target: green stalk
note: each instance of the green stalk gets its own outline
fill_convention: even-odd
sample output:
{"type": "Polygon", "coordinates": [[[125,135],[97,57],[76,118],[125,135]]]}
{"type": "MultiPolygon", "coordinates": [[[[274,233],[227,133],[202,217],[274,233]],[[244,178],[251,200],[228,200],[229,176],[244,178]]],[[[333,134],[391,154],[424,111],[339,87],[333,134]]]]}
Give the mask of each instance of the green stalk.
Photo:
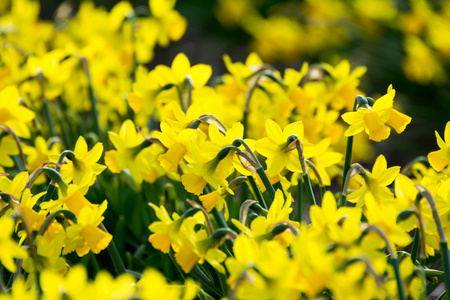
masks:
{"type": "Polygon", "coordinates": [[[297,187],[297,219],[301,224],[303,217],[303,210],[304,212],[303,203],[304,199],[303,188],[303,178],[301,174],[298,174],[298,179],[297,177],[298,182],[297,187]]]}
{"type": "Polygon", "coordinates": [[[223,293],[225,298],[226,297],[227,297],[229,292],[228,283],[227,285],[227,280],[226,275],[218,272],[218,276],[220,285],[223,293]]]}
{"type": "MultiPolygon", "coordinates": [[[[343,176],[341,190],[341,196],[339,199],[338,207],[346,206],[346,196],[342,196],[343,188],[344,190],[344,185],[348,171],[350,167],[352,159],[352,158],[353,136],[349,136],[347,139],[346,151],[345,154],[343,170],[343,176]]],[[[358,102],[358,97],[357,97],[354,102],[353,109],[352,111],[356,111],[357,106],[358,102]]]]}
{"type": "Polygon", "coordinates": [[[404,288],[400,273],[399,262],[397,258],[391,257],[391,262],[393,266],[396,279],[398,292],[399,298],[401,300],[406,300],[406,297],[404,288]]]}
{"type": "Polygon", "coordinates": [[[219,226],[220,227],[224,228],[228,228],[227,222],[225,220],[223,215],[218,211],[216,207],[215,206],[212,210],[212,213],[217,222],[219,226]]]}
{"type": "Polygon", "coordinates": [[[420,238],[419,229],[417,228],[415,232],[412,249],[411,252],[411,258],[412,262],[416,265],[417,256],[419,247],[420,238]]]}
{"type": "Polygon", "coordinates": [[[343,191],[344,185],[351,163],[352,158],[352,154],[353,136],[349,136],[347,139],[347,143],[346,148],[344,163],[343,172],[343,177],[341,189],[341,196],[339,199],[338,207],[346,206],[346,195],[342,195],[343,191]]]}
{"type": "MultiPolygon", "coordinates": [[[[117,275],[125,274],[126,270],[122,260],[118,252],[113,239],[112,239],[107,248],[111,258],[116,271],[117,275]]],[[[108,232],[105,226],[104,226],[102,222],[99,226],[102,230],[108,233],[108,232]]]]}
{"type": "Polygon", "coordinates": [[[311,205],[316,205],[315,197],[312,188],[311,182],[309,176],[307,172],[305,159],[303,153],[303,145],[301,141],[295,135],[291,135],[288,139],[288,143],[290,139],[294,139],[294,141],[290,143],[284,151],[290,151],[290,146],[294,143],[297,150],[302,170],[302,176],[306,191],[310,204],[311,205]]]}
{"type": "Polygon", "coordinates": [[[249,182],[251,186],[256,198],[261,206],[265,209],[268,209],[267,205],[260,190],[255,181],[253,177],[253,176],[249,175],[251,176],[247,176],[249,182]]]}
{"type": "Polygon", "coordinates": [[[184,284],[185,282],[185,277],[179,265],[177,264],[175,259],[173,255],[173,250],[170,250],[170,252],[168,254],[170,258],[170,259],[175,267],[176,270],[179,277],[182,281],[184,284]]]}
{"type": "Polygon", "coordinates": [[[263,183],[266,188],[266,190],[269,194],[272,200],[275,198],[275,190],[262,167],[261,167],[257,169],[256,170],[256,171],[263,183]]]}
{"type": "Polygon", "coordinates": [[[191,271],[189,274],[197,281],[199,281],[207,292],[217,299],[223,298],[223,294],[221,290],[216,287],[206,275],[202,272],[198,266],[197,264],[191,271]]]}

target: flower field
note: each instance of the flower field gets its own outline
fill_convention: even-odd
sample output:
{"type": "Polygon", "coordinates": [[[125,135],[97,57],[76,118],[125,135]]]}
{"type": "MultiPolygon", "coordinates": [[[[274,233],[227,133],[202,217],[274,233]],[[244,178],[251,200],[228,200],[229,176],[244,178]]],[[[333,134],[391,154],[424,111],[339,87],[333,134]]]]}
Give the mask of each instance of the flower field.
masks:
{"type": "Polygon", "coordinates": [[[158,55],[175,44],[182,43],[190,23],[174,0],[150,0],[140,7],[122,0],[107,9],[85,0],[75,9],[68,1],[61,4],[50,21],[39,16],[44,7],[36,0],[13,0],[0,3],[0,299],[354,299],[446,299],[450,281],[450,183],[448,165],[450,161],[450,123],[434,115],[436,127],[426,132],[432,151],[402,153],[401,163],[394,160],[399,137],[416,135],[428,129],[416,129],[427,109],[450,101],[447,76],[450,67],[450,2],[434,4],[419,0],[392,3],[386,0],[350,1],[280,1],[279,5],[270,1],[214,0],[214,22],[246,37],[246,58],[240,61],[230,54],[220,53],[223,75],[215,65],[194,62],[188,53],[177,51],[168,64],[159,63],[158,55]],[[408,96],[433,90],[426,102],[407,112],[408,96]],[[382,53],[384,42],[393,55],[373,61],[369,50],[382,53]]]}

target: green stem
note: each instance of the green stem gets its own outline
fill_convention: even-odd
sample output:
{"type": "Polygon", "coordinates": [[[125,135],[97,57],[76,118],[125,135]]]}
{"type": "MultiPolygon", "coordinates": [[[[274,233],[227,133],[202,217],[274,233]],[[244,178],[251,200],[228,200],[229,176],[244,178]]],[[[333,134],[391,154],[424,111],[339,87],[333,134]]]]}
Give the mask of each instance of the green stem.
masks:
{"type": "MultiPolygon", "coordinates": [[[[117,273],[117,275],[125,274],[126,270],[122,260],[118,252],[113,239],[112,239],[107,248],[111,258],[114,266],[117,273]]],[[[108,232],[105,226],[104,226],[102,222],[99,226],[102,230],[108,233],[108,232]]]]}
{"type": "Polygon", "coordinates": [[[219,226],[220,227],[224,228],[228,228],[227,222],[225,220],[224,216],[218,211],[216,207],[215,206],[212,210],[212,213],[217,222],[219,226]]]}
{"type": "Polygon", "coordinates": [[[303,206],[304,197],[303,190],[303,178],[301,174],[298,174],[298,176],[297,181],[298,179],[297,188],[297,218],[298,222],[302,222],[304,208],[303,210],[303,206]]]}
{"type": "Polygon", "coordinates": [[[309,201],[311,206],[314,205],[316,205],[315,198],[313,192],[311,182],[308,173],[306,173],[302,175],[304,184],[305,184],[305,187],[309,201]]]}
{"type": "Polygon", "coordinates": [[[256,170],[256,171],[263,183],[266,188],[266,190],[269,194],[272,200],[275,198],[275,190],[262,167],[261,167],[257,169],[256,170]]]}
{"type": "Polygon", "coordinates": [[[176,270],[179,277],[182,281],[184,283],[186,279],[179,265],[177,264],[173,254],[173,250],[171,250],[168,254],[170,258],[170,259],[175,267],[176,270]]]}
{"type": "Polygon", "coordinates": [[[406,297],[404,288],[400,273],[399,262],[397,258],[391,257],[391,262],[393,266],[397,284],[398,294],[400,300],[406,300],[406,297]]]}
{"type": "Polygon", "coordinates": [[[214,297],[218,299],[222,298],[223,294],[221,290],[216,287],[206,275],[202,272],[198,266],[197,264],[191,271],[190,274],[194,279],[200,282],[206,291],[214,297]]]}
{"type": "Polygon", "coordinates": [[[450,286],[450,259],[448,246],[447,241],[441,241],[440,243],[440,247],[441,255],[443,263],[445,280],[445,285],[447,290],[449,290],[450,286]]]}
{"type": "Polygon", "coordinates": [[[346,206],[346,196],[342,194],[343,193],[344,185],[349,169],[351,164],[352,156],[353,136],[349,136],[347,139],[347,143],[346,148],[344,163],[343,172],[343,177],[341,189],[341,197],[339,199],[338,207],[346,206]]]}
{"type": "MultiPolygon", "coordinates": [[[[345,206],[346,206],[346,196],[342,196],[343,188],[344,190],[344,185],[348,171],[350,167],[352,158],[353,137],[354,136],[349,136],[347,139],[346,151],[345,154],[343,170],[343,176],[341,190],[341,196],[339,199],[338,207],[345,206]]],[[[353,109],[352,111],[356,111],[358,100],[357,102],[358,97],[357,96],[354,102],[353,109]]]]}
{"type": "Polygon", "coordinates": [[[255,196],[259,203],[264,209],[268,209],[267,205],[260,190],[255,181],[253,177],[254,176],[247,176],[249,182],[255,195],[255,196]]]}
{"type": "Polygon", "coordinates": [[[243,113],[243,117],[242,122],[244,130],[243,131],[243,138],[246,138],[247,136],[247,130],[248,124],[247,126],[248,120],[248,113],[249,115],[248,107],[245,107],[243,113]]]}
{"type": "Polygon", "coordinates": [[[227,282],[227,279],[225,275],[226,274],[218,273],[219,281],[222,291],[224,295],[224,297],[227,297],[228,295],[229,290],[227,282]]]}
{"type": "Polygon", "coordinates": [[[412,262],[416,265],[416,263],[418,252],[419,247],[420,237],[419,229],[417,228],[415,232],[413,243],[413,246],[411,252],[411,258],[412,262]]]}
{"type": "Polygon", "coordinates": [[[311,182],[309,176],[307,172],[305,159],[303,153],[303,145],[299,139],[295,136],[292,137],[295,138],[295,143],[297,150],[302,170],[302,174],[303,180],[309,201],[311,206],[316,204],[315,197],[312,188],[311,182]]]}

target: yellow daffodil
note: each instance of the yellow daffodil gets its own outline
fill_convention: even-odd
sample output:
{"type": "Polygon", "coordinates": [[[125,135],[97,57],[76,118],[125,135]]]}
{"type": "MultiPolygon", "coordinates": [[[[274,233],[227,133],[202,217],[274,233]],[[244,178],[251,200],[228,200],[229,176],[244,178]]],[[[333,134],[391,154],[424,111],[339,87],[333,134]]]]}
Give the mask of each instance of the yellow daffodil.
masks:
{"type": "Polygon", "coordinates": [[[398,133],[402,132],[411,121],[411,118],[393,109],[393,100],[395,95],[395,91],[390,85],[387,94],[378,99],[375,103],[372,108],[368,107],[359,107],[356,112],[348,112],[342,115],[343,120],[349,124],[350,126],[345,133],[345,136],[353,136],[363,131],[364,131],[368,134],[369,138],[375,141],[380,141],[388,138],[390,134],[390,128],[385,124],[387,124],[394,128],[398,133]]]}
{"type": "Polygon", "coordinates": [[[21,105],[19,98],[20,97],[19,92],[16,86],[11,85],[4,88],[0,91],[0,125],[5,125],[14,130],[19,137],[28,138],[30,137],[30,132],[27,123],[33,120],[35,116],[35,113],[29,109],[21,105]]]}
{"type": "MultiPolygon", "coordinates": [[[[159,220],[154,222],[149,226],[149,230],[153,232],[149,237],[149,241],[153,247],[165,253],[169,253],[171,246],[178,251],[179,248],[180,240],[179,235],[179,231],[182,225],[185,218],[180,218],[177,213],[173,213],[172,218],[171,218],[166,210],[163,206],[158,207],[152,203],[148,203],[154,210],[156,215],[159,220]]],[[[194,215],[194,218],[200,223],[204,221],[203,215],[201,212],[194,215]]]]}
{"type": "Polygon", "coordinates": [[[158,144],[153,144],[145,148],[139,147],[145,140],[144,136],[138,133],[132,120],[126,120],[122,125],[118,134],[112,131],[108,132],[110,139],[117,150],[111,150],[106,152],[105,157],[105,163],[112,173],[119,173],[123,170],[128,169],[135,182],[140,183],[144,180],[149,182],[153,182],[165,172],[158,162],[157,157],[164,151],[158,144]]]}
{"type": "MultiPolygon", "coordinates": [[[[311,159],[314,165],[317,169],[324,184],[324,185],[329,186],[331,183],[331,179],[329,174],[331,173],[328,168],[335,166],[342,160],[343,156],[341,153],[333,151],[329,148],[331,140],[330,138],[324,138],[319,142],[315,145],[317,150],[316,154],[311,159]]],[[[311,180],[312,179],[316,178],[314,171],[310,173],[311,180]]]]}
{"type": "Polygon", "coordinates": [[[257,141],[255,145],[257,152],[266,157],[267,157],[267,169],[270,176],[273,176],[281,172],[284,167],[293,172],[302,172],[301,166],[298,153],[296,150],[284,152],[284,151],[288,145],[288,137],[295,134],[299,140],[303,143],[303,156],[307,159],[314,155],[315,151],[315,148],[304,140],[304,130],[303,123],[300,121],[289,124],[282,130],[278,124],[267,118],[265,125],[267,137],[265,137],[257,141]]]}
{"type": "Polygon", "coordinates": [[[439,146],[440,150],[431,152],[428,155],[428,159],[430,164],[436,171],[440,171],[446,167],[450,161],[450,147],[446,144],[450,142],[450,122],[447,122],[444,135],[444,141],[436,130],[435,133],[436,137],[438,146],[439,146]]]}
{"type": "Polygon", "coordinates": [[[411,238],[401,226],[397,222],[397,218],[398,212],[393,206],[387,205],[382,205],[380,206],[372,195],[368,194],[365,199],[366,207],[365,215],[367,218],[369,224],[375,225],[379,227],[383,230],[391,244],[391,248],[395,251],[396,245],[401,246],[407,246],[411,242],[411,238]]]}
{"type": "Polygon", "coordinates": [[[362,207],[368,194],[371,194],[377,201],[381,202],[392,199],[393,195],[387,186],[391,184],[396,178],[400,171],[400,167],[397,166],[393,167],[387,168],[387,162],[384,156],[380,155],[376,160],[371,173],[367,172],[361,176],[362,178],[358,180],[363,184],[358,190],[350,194],[349,194],[347,198],[349,202],[356,203],[357,207],[362,207]]]}
{"type": "Polygon", "coordinates": [[[13,219],[8,216],[4,216],[0,218],[0,226],[2,229],[0,233],[0,260],[3,266],[11,272],[16,272],[16,266],[14,262],[14,258],[25,258],[28,256],[27,251],[21,248],[11,237],[14,231],[14,223],[13,219]]]}
{"type": "Polygon", "coordinates": [[[66,183],[72,182],[77,185],[84,194],[85,194],[90,186],[94,184],[97,176],[107,167],[96,162],[101,158],[103,151],[103,146],[101,143],[97,143],[90,151],[84,138],[80,136],[77,141],[74,149],[75,159],[74,161],[68,161],[68,163],[63,165],[60,171],[62,177],[66,183]]]}
{"type": "Polygon", "coordinates": [[[311,224],[310,231],[317,233],[317,239],[326,238],[333,242],[350,244],[358,238],[361,234],[361,229],[359,228],[359,224],[361,216],[361,213],[359,209],[350,207],[343,207],[337,208],[336,199],[330,191],[327,191],[323,198],[321,206],[311,206],[310,210],[311,224]]]}
{"type": "Polygon", "coordinates": [[[215,245],[216,243],[212,237],[208,237],[206,231],[202,229],[197,232],[194,231],[194,226],[198,221],[190,218],[186,219],[181,229],[180,240],[180,246],[175,255],[176,260],[185,273],[189,273],[197,263],[203,263],[206,259],[219,273],[226,273],[222,263],[227,257],[221,250],[217,249],[215,245]]]}
{"type": "Polygon", "coordinates": [[[64,207],[66,208],[75,214],[78,215],[82,209],[86,206],[90,207],[91,209],[95,209],[95,205],[90,202],[83,194],[78,186],[74,184],[70,184],[68,188],[66,194],[56,200],[52,200],[48,202],[41,203],[41,208],[49,212],[53,212],[64,207]]]}
{"type": "Polygon", "coordinates": [[[79,256],[83,256],[91,250],[93,253],[97,254],[108,246],[112,239],[112,235],[102,230],[98,227],[104,218],[102,215],[107,207],[107,201],[105,200],[100,206],[94,207],[86,206],[82,208],[77,217],[77,224],[74,224],[66,228],[67,239],[64,251],[66,253],[75,250],[79,256]]]}
{"type": "MultiPolygon", "coordinates": [[[[53,143],[49,148],[46,141],[42,136],[37,136],[34,142],[34,146],[23,146],[23,151],[27,158],[27,166],[31,173],[35,171],[46,162],[50,161],[49,155],[55,156],[60,154],[62,152],[61,143],[57,142],[53,143]]],[[[34,184],[41,184],[45,182],[45,177],[40,175],[34,184]]]]}
{"type": "Polygon", "coordinates": [[[366,72],[367,68],[363,66],[359,66],[351,71],[350,64],[349,60],[342,60],[339,64],[334,67],[328,64],[323,64],[324,68],[331,76],[335,82],[331,85],[332,91],[332,95],[330,103],[333,108],[337,110],[342,110],[340,109],[345,108],[349,111],[352,109],[354,100],[357,95],[361,95],[363,93],[358,89],[359,83],[359,78],[363,76],[366,72]]]}
{"type": "MultiPolygon", "coordinates": [[[[276,190],[275,198],[270,207],[266,217],[260,216],[253,220],[249,228],[240,223],[236,220],[232,219],[233,224],[246,234],[257,240],[260,238],[264,238],[265,234],[271,231],[279,222],[289,222],[295,227],[299,227],[299,223],[289,219],[289,216],[293,209],[292,209],[291,205],[293,201],[292,195],[288,194],[285,199],[281,190],[276,190]]],[[[294,237],[291,230],[287,230],[277,235],[273,239],[280,243],[282,245],[286,247],[291,243],[294,237]]]]}
{"type": "Polygon", "coordinates": [[[1,139],[0,144],[0,166],[7,167],[12,167],[14,166],[14,162],[12,158],[10,156],[16,155],[19,154],[19,153],[16,142],[12,136],[6,136],[1,139]]]}

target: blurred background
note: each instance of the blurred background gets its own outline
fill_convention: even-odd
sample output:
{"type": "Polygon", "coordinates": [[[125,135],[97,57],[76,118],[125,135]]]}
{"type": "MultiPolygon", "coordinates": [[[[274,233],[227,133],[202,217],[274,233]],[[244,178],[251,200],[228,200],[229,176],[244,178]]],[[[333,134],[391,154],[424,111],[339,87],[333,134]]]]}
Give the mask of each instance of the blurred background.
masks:
{"type": "MultiPolygon", "coordinates": [[[[434,130],[443,135],[446,122],[450,119],[450,83],[448,79],[450,60],[450,1],[397,0],[360,0],[348,1],[326,0],[292,1],[282,0],[217,0],[213,1],[193,0],[177,1],[176,8],[188,21],[187,31],[180,41],[174,42],[165,48],[156,47],[154,59],[148,64],[150,68],[158,64],[170,65],[176,54],[183,51],[187,54],[192,64],[203,63],[213,66],[213,77],[227,72],[222,59],[223,54],[228,54],[233,61],[244,61],[250,52],[255,51],[266,61],[279,70],[290,67],[298,70],[304,61],[311,63],[325,62],[335,66],[341,59],[349,59],[352,69],[360,65],[366,66],[368,71],[361,79],[360,89],[373,97],[385,93],[390,83],[397,91],[394,106],[412,117],[412,122],[402,135],[398,135],[375,145],[384,154],[398,165],[402,165],[419,155],[424,155],[437,148],[434,130]]],[[[42,19],[53,20],[62,2],[55,0],[41,0],[41,10],[40,15],[42,19]]],[[[95,5],[111,9],[118,1],[96,0],[95,5]]],[[[64,1],[71,6],[73,16],[80,5],[80,0],[64,1]]],[[[148,5],[147,1],[136,0],[130,1],[135,7],[148,5]]]]}

